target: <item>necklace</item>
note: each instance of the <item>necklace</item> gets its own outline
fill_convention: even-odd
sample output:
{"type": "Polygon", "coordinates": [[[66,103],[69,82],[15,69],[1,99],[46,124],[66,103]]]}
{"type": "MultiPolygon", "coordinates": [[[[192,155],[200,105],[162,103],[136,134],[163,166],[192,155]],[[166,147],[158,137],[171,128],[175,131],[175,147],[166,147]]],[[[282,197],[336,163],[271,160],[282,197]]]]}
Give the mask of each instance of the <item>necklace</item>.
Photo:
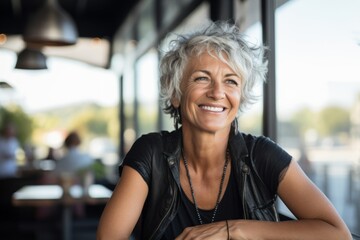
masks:
{"type": "MultiPolygon", "coordinates": [[[[229,162],[230,157],[229,156],[229,152],[227,149],[226,154],[225,161],[222,175],[220,183],[219,192],[217,198],[216,204],[215,205],[213,215],[212,213],[211,223],[214,222],[215,218],[218,208],[220,201],[223,185],[226,174],[226,170],[229,162]]],[[[201,225],[203,224],[203,221],[200,214],[197,204],[193,187],[190,175],[187,161],[184,155],[183,148],[182,150],[182,156],[183,158],[186,171],[186,174],[189,182],[190,188],[191,193],[195,208],[198,219],[201,225]]]]}

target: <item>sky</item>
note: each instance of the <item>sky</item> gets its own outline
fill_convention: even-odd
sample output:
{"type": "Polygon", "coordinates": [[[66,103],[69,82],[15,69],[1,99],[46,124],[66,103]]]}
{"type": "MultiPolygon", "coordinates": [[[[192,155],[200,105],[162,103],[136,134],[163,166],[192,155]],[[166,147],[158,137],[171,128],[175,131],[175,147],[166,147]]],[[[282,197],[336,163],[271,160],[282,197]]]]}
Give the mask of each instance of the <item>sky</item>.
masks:
{"type": "MultiPolygon", "coordinates": [[[[356,93],[360,91],[360,13],[360,0],[291,0],[276,11],[276,52],[277,100],[279,115],[287,115],[300,107],[307,106],[318,109],[329,104],[336,104],[348,107],[354,102],[356,93]]],[[[27,111],[31,112],[38,111],[77,102],[94,101],[102,105],[110,105],[117,104],[119,100],[119,94],[118,80],[116,74],[110,70],[95,67],[73,60],[52,57],[48,58],[49,71],[28,71],[14,69],[16,53],[0,49],[0,81],[5,81],[13,85],[17,92],[16,98],[20,99],[27,111]]],[[[260,24],[255,24],[247,33],[259,39],[260,24]]],[[[0,102],[4,99],[5,93],[0,91],[0,102]]],[[[142,95],[146,96],[146,91],[140,91],[142,95]]]]}

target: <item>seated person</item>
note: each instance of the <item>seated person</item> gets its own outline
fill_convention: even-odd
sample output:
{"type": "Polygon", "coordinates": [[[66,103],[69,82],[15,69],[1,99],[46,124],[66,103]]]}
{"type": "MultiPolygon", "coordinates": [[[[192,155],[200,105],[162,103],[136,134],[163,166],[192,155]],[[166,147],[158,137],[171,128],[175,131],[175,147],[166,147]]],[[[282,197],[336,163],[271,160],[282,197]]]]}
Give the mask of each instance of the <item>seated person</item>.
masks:
{"type": "Polygon", "coordinates": [[[59,160],[56,167],[56,171],[59,173],[65,173],[63,172],[69,173],[76,174],[81,170],[88,168],[93,164],[94,160],[91,156],[81,151],[79,147],[81,143],[81,141],[80,137],[78,133],[74,131],[71,131],[67,136],[64,141],[64,147],[66,148],[66,152],[65,153],[59,160]]]}

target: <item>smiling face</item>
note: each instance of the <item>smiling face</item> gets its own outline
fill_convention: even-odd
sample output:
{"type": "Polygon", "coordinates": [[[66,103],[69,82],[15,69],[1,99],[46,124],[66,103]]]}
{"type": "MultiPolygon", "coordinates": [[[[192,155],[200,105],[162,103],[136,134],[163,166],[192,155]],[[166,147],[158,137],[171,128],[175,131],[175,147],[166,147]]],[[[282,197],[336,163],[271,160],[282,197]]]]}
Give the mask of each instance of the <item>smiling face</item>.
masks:
{"type": "Polygon", "coordinates": [[[171,102],[175,108],[181,106],[182,126],[185,128],[195,129],[208,132],[229,131],[232,122],[236,116],[239,108],[241,95],[241,78],[226,64],[206,52],[198,56],[190,57],[189,62],[187,63],[181,83],[182,96],[180,101],[175,99],[171,102]]]}

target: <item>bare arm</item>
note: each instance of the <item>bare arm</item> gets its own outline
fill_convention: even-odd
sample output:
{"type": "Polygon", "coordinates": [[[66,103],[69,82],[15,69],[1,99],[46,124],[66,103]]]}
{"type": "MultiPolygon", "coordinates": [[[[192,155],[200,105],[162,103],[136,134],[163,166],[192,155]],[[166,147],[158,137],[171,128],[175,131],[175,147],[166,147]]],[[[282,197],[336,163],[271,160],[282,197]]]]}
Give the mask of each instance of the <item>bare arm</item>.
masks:
{"type": "Polygon", "coordinates": [[[122,175],[113,193],[102,214],[97,232],[97,240],[112,240],[129,239],[132,232],[141,213],[148,191],[148,186],[139,173],[135,170],[129,167],[125,166],[123,170],[122,175]]]}
{"type": "MultiPolygon", "coordinates": [[[[349,230],[325,195],[309,180],[295,161],[292,161],[278,189],[279,196],[298,219],[297,221],[271,222],[248,220],[229,220],[229,230],[231,239],[244,239],[248,240],[253,239],[297,239],[318,240],[322,239],[327,240],[345,240],[352,239],[349,230]]],[[[192,239],[193,236],[197,236],[197,239],[217,239],[227,237],[227,231],[225,222],[220,222],[186,229],[177,239],[192,239]],[[219,229],[213,235],[209,236],[204,235],[214,228],[219,229]]]]}

